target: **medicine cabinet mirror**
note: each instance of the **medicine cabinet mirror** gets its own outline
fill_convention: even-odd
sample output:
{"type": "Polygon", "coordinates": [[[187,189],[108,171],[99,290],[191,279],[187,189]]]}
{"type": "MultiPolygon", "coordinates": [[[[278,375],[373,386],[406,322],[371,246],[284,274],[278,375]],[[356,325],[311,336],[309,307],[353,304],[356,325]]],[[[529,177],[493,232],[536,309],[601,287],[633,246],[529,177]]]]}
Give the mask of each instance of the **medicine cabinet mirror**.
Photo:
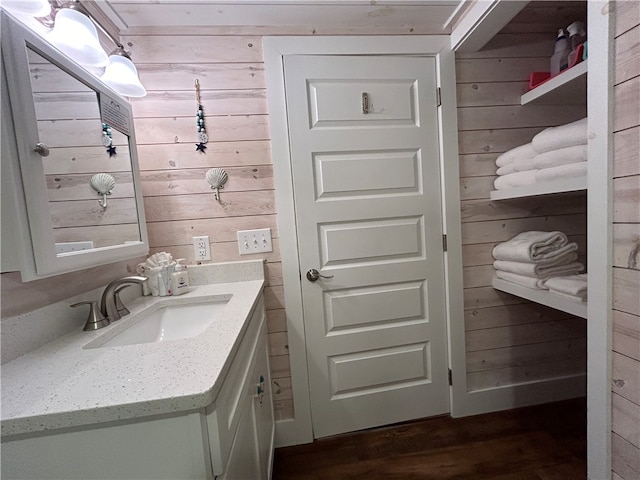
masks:
{"type": "Polygon", "coordinates": [[[20,270],[25,281],[139,256],[149,252],[140,186],[132,112],[129,103],[36,34],[2,11],[2,59],[10,112],[3,93],[2,122],[10,124],[3,132],[2,156],[3,178],[7,172],[15,182],[2,181],[2,202],[16,203],[9,213],[3,204],[3,224],[2,271],[20,270]],[[11,234],[15,248],[6,246],[7,236],[11,234]]]}

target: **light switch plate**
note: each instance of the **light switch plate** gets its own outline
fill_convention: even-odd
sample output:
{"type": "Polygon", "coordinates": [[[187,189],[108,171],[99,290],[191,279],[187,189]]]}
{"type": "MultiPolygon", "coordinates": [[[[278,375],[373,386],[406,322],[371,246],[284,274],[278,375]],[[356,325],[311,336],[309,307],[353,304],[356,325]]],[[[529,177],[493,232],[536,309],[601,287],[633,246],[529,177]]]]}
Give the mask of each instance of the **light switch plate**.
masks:
{"type": "Polygon", "coordinates": [[[273,251],[271,233],[270,227],[264,229],[260,229],[237,231],[237,236],[239,252],[240,255],[254,254],[257,253],[269,252],[273,251]]]}

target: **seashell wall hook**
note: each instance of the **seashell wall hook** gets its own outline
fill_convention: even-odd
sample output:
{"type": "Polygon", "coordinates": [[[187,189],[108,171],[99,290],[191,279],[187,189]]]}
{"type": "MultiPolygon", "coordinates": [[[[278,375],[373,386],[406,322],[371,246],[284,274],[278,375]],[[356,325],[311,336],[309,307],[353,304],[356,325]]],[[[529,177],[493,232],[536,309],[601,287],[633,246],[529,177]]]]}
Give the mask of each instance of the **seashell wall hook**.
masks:
{"type": "Polygon", "coordinates": [[[226,171],[220,168],[210,168],[206,173],[205,177],[207,181],[211,187],[214,191],[215,199],[220,201],[219,193],[219,189],[223,189],[226,182],[227,182],[228,178],[226,171]]]}
{"type": "Polygon", "coordinates": [[[103,210],[107,208],[107,195],[111,195],[112,191],[115,186],[115,180],[113,176],[109,174],[105,173],[98,173],[93,176],[90,181],[91,187],[100,195],[102,195],[102,200],[98,200],[99,205],[103,208],[103,210]]]}

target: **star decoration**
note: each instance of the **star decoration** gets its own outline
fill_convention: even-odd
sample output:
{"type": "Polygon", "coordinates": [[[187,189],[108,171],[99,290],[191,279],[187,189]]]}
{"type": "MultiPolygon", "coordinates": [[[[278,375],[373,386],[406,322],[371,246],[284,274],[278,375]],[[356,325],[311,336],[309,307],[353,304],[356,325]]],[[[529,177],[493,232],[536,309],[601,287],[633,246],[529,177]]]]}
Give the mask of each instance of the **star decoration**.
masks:
{"type": "Polygon", "coordinates": [[[107,147],[106,151],[109,155],[109,157],[111,157],[117,154],[116,149],[116,147],[111,145],[112,146],[107,147]]]}
{"type": "Polygon", "coordinates": [[[205,151],[207,147],[206,147],[205,143],[201,142],[197,144],[196,145],[196,151],[199,151],[203,153],[207,153],[205,151]]]}

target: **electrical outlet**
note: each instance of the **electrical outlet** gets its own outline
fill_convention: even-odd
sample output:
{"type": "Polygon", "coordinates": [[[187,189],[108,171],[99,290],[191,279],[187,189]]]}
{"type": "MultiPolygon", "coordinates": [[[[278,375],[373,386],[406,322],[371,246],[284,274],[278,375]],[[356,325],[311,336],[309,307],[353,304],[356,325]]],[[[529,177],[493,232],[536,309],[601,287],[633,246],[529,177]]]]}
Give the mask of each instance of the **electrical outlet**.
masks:
{"type": "Polygon", "coordinates": [[[237,236],[239,252],[240,255],[252,254],[273,251],[272,245],[271,232],[269,227],[264,229],[257,229],[253,230],[237,231],[237,236]]]}
{"type": "Polygon", "coordinates": [[[194,257],[196,261],[200,261],[211,260],[211,252],[210,245],[209,236],[193,236],[194,257]]]}

